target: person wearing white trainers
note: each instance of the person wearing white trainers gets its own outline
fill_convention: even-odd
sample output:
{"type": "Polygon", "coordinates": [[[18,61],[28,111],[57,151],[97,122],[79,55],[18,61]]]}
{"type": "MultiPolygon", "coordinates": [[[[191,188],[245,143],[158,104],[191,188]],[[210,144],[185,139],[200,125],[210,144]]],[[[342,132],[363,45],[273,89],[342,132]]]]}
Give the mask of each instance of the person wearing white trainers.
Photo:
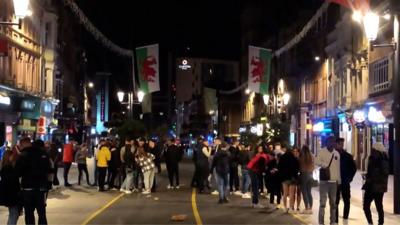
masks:
{"type": "Polygon", "coordinates": [[[241,168],[242,178],[241,182],[242,186],[242,198],[251,198],[251,195],[248,193],[250,189],[250,178],[249,171],[247,167],[248,162],[249,164],[250,158],[250,146],[244,146],[242,143],[239,147],[238,161],[241,168]]]}
{"type": "Polygon", "coordinates": [[[145,188],[143,194],[150,194],[151,192],[151,188],[153,185],[155,173],[155,165],[154,161],[155,157],[153,154],[149,153],[146,152],[143,147],[138,147],[138,154],[136,159],[138,162],[141,169],[143,173],[144,184],[145,188]]]}
{"type": "Polygon", "coordinates": [[[336,223],[336,213],[337,207],[336,203],[337,187],[341,182],[340,165],[340,154],[335,150],[336,142],[336,138],[332,136],[327,138],[327,143],[326,148],[320,150],[315,160],[315,165],[321,167],[320,172],[320,182],[319,186],[320,200],[320,204],[318,216],[318,220],[319,224],[324,224],[324,219],[326,203],[329,197],[330,211],[330,224],[336,223]]]}

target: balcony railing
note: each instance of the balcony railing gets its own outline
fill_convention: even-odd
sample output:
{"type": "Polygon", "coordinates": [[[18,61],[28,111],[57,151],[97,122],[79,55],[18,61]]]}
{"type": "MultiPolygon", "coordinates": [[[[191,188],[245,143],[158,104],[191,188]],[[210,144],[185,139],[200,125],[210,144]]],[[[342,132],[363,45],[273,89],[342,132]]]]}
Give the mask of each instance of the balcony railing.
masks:
{"type": "Polygon", "coordinates": [[[370,77],[369,82],[370,80],[369,90],[369,94],[376,94],[385,91],[389,90],[391,86],[391,81],[389,78],[389,61],[388,57],[383,59],[375,62],[371,64],[370,65],[370,77]]]}

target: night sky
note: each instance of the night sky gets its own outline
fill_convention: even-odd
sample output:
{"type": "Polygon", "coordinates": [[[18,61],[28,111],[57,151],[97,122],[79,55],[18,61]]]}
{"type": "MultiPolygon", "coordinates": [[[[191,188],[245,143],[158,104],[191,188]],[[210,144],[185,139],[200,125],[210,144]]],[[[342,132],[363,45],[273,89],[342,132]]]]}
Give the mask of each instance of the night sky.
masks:
{"type": "MultiPolygon", "coordinates": [[[[270,36],[276,35],[280,29],[294,22],[300,16],[299,9],[306,9],[313,12],[324,0],[283,0],[277,1],[255,0],[213,0],[191,1],[173,0],[151,1],[134,1],[118,0],[111,1],[107,0],[75,0],[92,22],[97,27],[111,40],[122,47],[133,49],[140,46],[159,43],[160,47],[160,77],[167,76],[167,52],[172,52],[177,56],[193,56],[234,60],[239,60],[242,52],[241,46],[249,44],[259,44],[270,36]],[[243,43],[242,35],[250,30],[256,31],[250,43],[243,43]]],[[[87,32],[83,32],[83,43],[88,54],[89,74],[94,74],[95,71],[109,71],[113,73],[113,89],[128,89],[131,83],[130,72],[131,68],[129,60],[111,53],[94,40],[87,32]]],[[[279,46],[266,46],[274,49],[279,46]]]]}

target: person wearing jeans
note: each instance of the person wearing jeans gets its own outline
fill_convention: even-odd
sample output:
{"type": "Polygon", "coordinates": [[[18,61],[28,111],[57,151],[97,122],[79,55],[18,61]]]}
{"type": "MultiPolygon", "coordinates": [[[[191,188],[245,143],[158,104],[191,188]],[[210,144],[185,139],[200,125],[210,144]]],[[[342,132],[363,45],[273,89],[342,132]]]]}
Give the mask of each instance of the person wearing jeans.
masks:
{"type": "Polygon", "coordinates": [[[324,221],[326,202],[329,197],[330,211],[330,224],[336,224],[336,213],[337,207],[336,203],[337,185],[341,183],[340,168],[340,154],[335,149],[336,142],[335,138],[331,136],[327,140],[327,147],[320,150],[315,160],[315,164],[320,167],[329,170],[330,176],[328,177],[321,176],[322,173],[320,171],[320,183],[319,187],[320,197],[320,204],[318,216],[318,221],[320,225],[324,224],[324,221]]]}
{"type": "Polygon", "coordinates": [[[311,188],[312,190],[313,179],[312,175],[314,170],[314,158],[310,151],[309,147],[307,146],[303,146],[301,150],[299,158],[300,170],[300,186],[303,197],[303,199],[305,207],[304,213],[307,214],[312,214],[313,198],[311,188]]]}
{"type": "Polygon", "coordinates": [[[105,183],[106,175],[108,167],[108,164],[111,158],[111,153],[108,146],[110,146],[107,144],[102,146],[101,146],[96,156],[97,160],[98,174],[98,179],[99,191],[105,191],[104,187],[105,183]]]}
{"type": "Polygon", "coordinates": [[[86,176],[86,178],[87,184],[90,185],[89,177],[86,160],[88,153],[87,147],[86,144],[82,144],[81,148],[80,149],[75,155],[75,162],[79,163],[78,164],[78,185],[82,184],[81,183],[81,179],[84,172],[86,176]]]}
{"type": "Polygon", "coordinates": [[[220,151],[219,151],[215,154],[212,162],[211,171],[214,171],[216,175],[215,177],[216,179],[217,187],[219,195],[219,199],[218,203],[220,204],[224,203],[228,203],[229,201],[227,197],[229,193],[229,182],[230,164],[231,156],[229,150],[228,152],[228,147],[224,142],[221,146],[220,151]]]}
{"type": "Polygon", "coordinates": [[[154,155],[145,151],[144,148],[139,146],[138,149],[138,154],[136,158],[137,162],[138,162],[140,167],[143,174],[144,191],[141,193],[145,194],[149,194],[151,193],[151,189],[153,185],[155,173],[155,165],[154,161],[155,157],[154,155]]]}
{"type": "Polygon", "coordinates": [[[242,186],[242,198],[251,198],[251,195],[248,193],[250,189],[250,181],[251,183],[250,173],[247,167],[248,162],[249,164],[250,158],[250,152],[251,146],[245,146],[242,144],[239,145],[238,162],[241,168],[242,178],[242,182],[241,180],[242,186]]]}
{"type": "Polygon", "coordinates": [[[387,188],[389,172],[390,171],[389,160],[388,154],[384,146],[381,142],[378,142],[373,144],[370,157],[369,155],[367,172],[365,176],[365,182],[362,188],[365,192],[363,202],[363,207],[364,213],[369,224],[373,224],[370,206],[373,200],[374,201],[378,214],[378,224],[383,225],[384,223],[383,197],[385,192],[387,192],[387,188]]]}
{"type": "MultiPolygon", "coordinates": [[[[341,179],[341,183],[338,187],[336,200],[337,208],[340,202],[340,197],[342,197],[344,205],[343,210],[343,220],[347,220],[349,216],[350,208],[351,189],[350,185],[357,171],[357,167],[352,155],[344,149],[344,139],[339,137],[336,141],[336,149],[340,154],[340,159],[341,179]]],[[[337,210],[336,213],[336,223],[338,223],[339,214],[337,210]]]]}
{"type": "Polygon", "coordinates": [[[265,172],[266,167],[271,160],[271,156],[267,155],[264,151],[262,145],[261,145],[257,147],[255,156],[253,157],[247,165],[248,170],[249,169],[250,173],[252,189],[252,203],[254,208],[263,208],[265,207],[260,204],[259,203],[259,189],[260,191],[259,181],[260,177],[262,177],[263,172],[265,172]]]}

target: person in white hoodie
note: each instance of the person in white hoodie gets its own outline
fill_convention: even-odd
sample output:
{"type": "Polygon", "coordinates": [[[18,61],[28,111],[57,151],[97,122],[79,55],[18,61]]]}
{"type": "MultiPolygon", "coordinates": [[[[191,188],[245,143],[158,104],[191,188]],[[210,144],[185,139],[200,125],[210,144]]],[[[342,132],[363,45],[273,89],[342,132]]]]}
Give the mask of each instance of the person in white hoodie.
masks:
{"type": "Polygon", "coordinates": [[[324,224],[325,209],[327,198],[329,198],[330,212],[330,224],[336,224],[336,212],[337,208],[336,201],[337,189],[337,185],[341,183],[340,168],[340,153],[335,150],[336,142],[335,143],[336,138],[332,136],[327,138],[326,148],[324,148],[319,151],[315,161],[316,166],[325,169],[329,170],[329,176],[322,176],[326,173],[320,173],[320,183],[319,187],[320,197],[320,204],[318,217],[318,221],[320,225],[324,224]]]}

